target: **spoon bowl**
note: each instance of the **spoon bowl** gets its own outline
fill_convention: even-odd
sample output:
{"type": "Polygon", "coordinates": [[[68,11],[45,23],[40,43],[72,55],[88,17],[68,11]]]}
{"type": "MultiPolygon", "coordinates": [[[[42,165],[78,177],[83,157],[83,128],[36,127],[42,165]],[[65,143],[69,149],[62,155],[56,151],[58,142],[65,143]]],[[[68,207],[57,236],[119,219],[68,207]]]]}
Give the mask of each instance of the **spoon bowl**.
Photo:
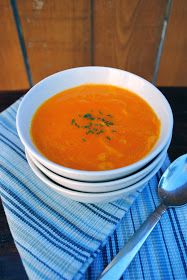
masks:
{"type": "Polygon", "coordinates": [[[187,203],[187,154],[185,154],[176,159],[167,169],[162,176],[159,183],[158,190],[158,194],[161,201],[165,206],[170,207],[174,207],[181,206],[187,203]]]}

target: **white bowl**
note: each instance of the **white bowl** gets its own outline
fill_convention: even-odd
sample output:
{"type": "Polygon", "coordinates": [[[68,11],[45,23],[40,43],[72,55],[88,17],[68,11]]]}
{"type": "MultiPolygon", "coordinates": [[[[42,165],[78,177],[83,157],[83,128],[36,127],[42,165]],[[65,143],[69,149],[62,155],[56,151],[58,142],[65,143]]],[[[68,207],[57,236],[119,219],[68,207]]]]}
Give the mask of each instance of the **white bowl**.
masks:
{"type": "Polygon", "coordinates": [[[28,153],[26,156],[29,164],[31,168],[37,177],[41,180],[49,187],[60,194],[68,198],[75,200],[79,202],[90,203],[96,203],[113,201],[126,196],[138,190],[142,190],[143,186],[156,174],[162,165],[165,159],[166,155],[166,153],[163,157],[159,162],[155,168],[145,177],[143,179],[127,188],[125,188],[118,190],[109,192],[101,193],[89,193],[72,190],[69,189],[59,185],[48,178],[33,162],[29,157],[28,153]]]}
{"type": "Polygon", "coordinates": [[[129,176],[120,179],[104,182],[87,182],[77,181],[63,177],[49,170],[30,154],[29,151],[25,150],[27,157],[28,158],[35,164],[37,168],[41,170],[47,177],[55,182],[60,185],[68,188],[74,190],[91,193],[99,193],[113,191],[128,187],[131,185],[136,183],[142,179],[154,169],[159,163],[166,154],[170,143],[170,141],[169,141],[166,146],[158,156],[154,158],[154,160],[144,168],[133,174],[129,176]]]}
{"type": "Polygon", "coordinates": [[[154,158],[163,149],[172,133],[173,123],[173,117],[171,109],[166,99],[158,89],[150,83],[137,75],[118,69],[103,67],[89,66],[91,67],[85,67],[75,68],[63,71],[50,76],[40,82],[30,89],[28,93],[24,97],[18,109],[16,122],[19,136],[26,149],[39,161],[45,166],[56,173],[65,177],[82,181],[105,181],[120,178],[136,171],[144,166],[154,158]],[[86,83],[108,84],[122,87],[134,92],[148,102],[150,106],[154,109],[161,122],[161,131],[159,139],[153,149],[142,159],[128,166],[116,169],[104,171],[87,171],[71,169],[57,164],[44,157],[37,149],[31,140],[30,131],[31,120],[36,110],[43,102],[57,93],[66,89],[86,83]]]}

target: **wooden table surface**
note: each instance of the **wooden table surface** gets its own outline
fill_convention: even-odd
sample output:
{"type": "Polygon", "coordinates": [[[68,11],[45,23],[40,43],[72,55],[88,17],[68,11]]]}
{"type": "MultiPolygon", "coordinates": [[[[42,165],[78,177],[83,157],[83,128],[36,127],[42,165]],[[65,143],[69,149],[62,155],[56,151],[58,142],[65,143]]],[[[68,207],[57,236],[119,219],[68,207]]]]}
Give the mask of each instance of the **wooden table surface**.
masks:
{"type": "MultiPolygon", "coordinates": [[[[163,93],[169,102],[173,111],[174,117],[174,126],[173,137],[172,142],[169,149],[169,155],[171,160],[173,160],[179,156],[187,152],[187,88],[163,88],[159,88],[163,93]]],[[[0,280],[21,280],[28,279],[25,272],[18,253],[15,247],[7,222],[1,202],[0,203],[0,280]]],[[[15,92],[0,92],[0,111],[4,110],[27,91],[17,91],[15,92]]]]}

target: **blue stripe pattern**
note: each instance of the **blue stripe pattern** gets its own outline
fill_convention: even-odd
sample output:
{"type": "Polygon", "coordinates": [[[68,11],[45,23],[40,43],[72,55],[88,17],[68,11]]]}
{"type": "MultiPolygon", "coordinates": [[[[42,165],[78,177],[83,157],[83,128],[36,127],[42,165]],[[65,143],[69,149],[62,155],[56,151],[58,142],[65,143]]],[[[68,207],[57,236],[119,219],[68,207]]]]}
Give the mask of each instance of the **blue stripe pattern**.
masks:
{"type": "MultiPolygon", "coordinates": [[[[42,280],[51,279],[76,279],[96,279],[106,265],[110,262],[141,224],[155,208],[159,202],[156,191],[157,184],[162,173],[167,167],[169,163],[168,157],[159,173],[152,178],[142,191],[137,191],[114,202],[98,204],[87,204],[75,202],[63,197],[47,187],[35,176],[29,167],[25,158],[24,149],[16,132],[15,118],[20,100],[0,114],[0,194],[11,231],[16,245],[29,278],[42,280]]],[[[187,212],[185,207],[178,209],[170,209],[164,216],[124,274],[122,278],[126,280],[139,279],[175,279],[180,280],[187,279],[187,212]]]]}

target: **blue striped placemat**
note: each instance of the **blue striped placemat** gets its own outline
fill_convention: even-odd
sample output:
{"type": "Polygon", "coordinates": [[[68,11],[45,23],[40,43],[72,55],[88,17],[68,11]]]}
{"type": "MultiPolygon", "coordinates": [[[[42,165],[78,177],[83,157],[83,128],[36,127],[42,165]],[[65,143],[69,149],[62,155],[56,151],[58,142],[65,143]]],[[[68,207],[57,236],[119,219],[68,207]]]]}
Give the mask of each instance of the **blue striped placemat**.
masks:
{"type": "MultiPolygon", "coordinates": [[[[156,188],[161,174],[169,164],[169,159],[167,158],[160,172],[150,180],[142,192],[136,192],[115,202],[98,204],[83,204],[63,197],[45,186],[32,172],[25,158],[24,149],[17,134],[15,123],[16,113],[20,100],[1,114],[0,119],[0,193],[7,218],[14,240],[29,278],[30,279],[96,279],[99,274],[115,255],[121,247],[154,209],[159,202],[156,193],[156,188]]],[[[124,279],[187,279],[187,207],[172,209],[165,214],[160,222],[124,274],[124,279]]]]}

